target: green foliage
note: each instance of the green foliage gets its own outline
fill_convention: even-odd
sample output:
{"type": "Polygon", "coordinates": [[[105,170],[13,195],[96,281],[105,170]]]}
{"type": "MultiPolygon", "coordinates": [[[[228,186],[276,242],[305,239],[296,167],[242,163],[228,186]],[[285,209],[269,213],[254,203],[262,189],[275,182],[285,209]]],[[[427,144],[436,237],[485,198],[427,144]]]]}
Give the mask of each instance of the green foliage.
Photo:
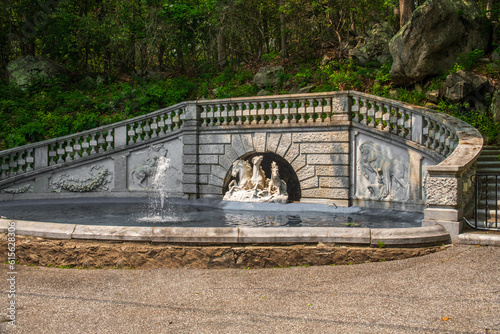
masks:
{"type": "Polygon", "coordinates": [[[493,118],[486,112],[479,110],[471,109],[467,103],[457,104],[452,104],[442,100],[438,105],[438,110],[445,113],[449,114],[462,120],[475,127],[485,138],[486,142],[492,142],[497,141],[500,137],[500,124],[494,122],[493,118]]]}
{"type": "Polygon", "coordinates": [[[476,49],[470,52],[461,54],[457,57],[457,61],[454,65],[454,67],[450,70],[449,74],[454,73],[460,70],[464,70],[469,71],[476,67],[479,59],[485,56],[485,54],[483,50],[476,49]]]}
{"type": "Polygon", "coordinates": [[[383,248],[387,245],[382,241],[378,240],[377,242],[377,246],[380,248],[383,248]]]}

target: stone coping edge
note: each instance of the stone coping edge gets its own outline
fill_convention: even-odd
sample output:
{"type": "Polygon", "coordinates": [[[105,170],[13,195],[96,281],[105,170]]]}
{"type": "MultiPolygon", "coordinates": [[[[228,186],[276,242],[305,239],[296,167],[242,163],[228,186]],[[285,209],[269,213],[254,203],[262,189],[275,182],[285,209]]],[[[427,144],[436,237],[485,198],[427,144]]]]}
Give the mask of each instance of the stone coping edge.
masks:
{"type": "Polygon", "coordinates": [[[8,230],[10,223],[15,222],[15,234],[57,239],[101,240],[116,241],[137,241],[159,243],[206,244],[279,244],[302,243],[329,243],[362,245],[374,247],[412,247],[424,245],[434,245],[452,242],[450,236],[441,225],[412,228],[377,229],[363,228],[321,227],[269,227],[265,228],[239,227],[146,227],[82,225],[35,222],[0,218],[0,233],[14,232],[12,228],[8,230]]]}
{"type": "Polygon", "coordinates": [[[489,246],[493,246],[500,247],[500,234],[468,233],[464,233],[457,236],[457,243],[462,244],[472,245],[489,246]]]}

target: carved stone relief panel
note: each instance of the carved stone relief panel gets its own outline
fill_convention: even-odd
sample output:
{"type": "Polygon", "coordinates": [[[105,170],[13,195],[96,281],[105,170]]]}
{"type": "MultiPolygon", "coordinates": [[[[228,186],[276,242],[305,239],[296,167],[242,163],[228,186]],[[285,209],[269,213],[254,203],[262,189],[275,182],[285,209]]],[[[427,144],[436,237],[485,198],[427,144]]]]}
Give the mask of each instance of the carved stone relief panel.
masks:
{"type": "Polygon", "coordinates": [[[49,186],[50,184],[50,191],[57,192],[98,192],[111,191],[110,186],[113,180],[113,164],[112,160],[106,160],[98,163],[85,166],[54,174],[50,179],[49,186]]]}
{"type": "Polygon", "coordinates": [[[32,193],[34,190],[34,183],[32,182],[27,182],[29,183],[24,183],[7,187],[0,190],[0,193],[9,194],[13,194],[32,193]]]}
{"type": "Polygon", "coordinates": [[[158,168],[158,163],[166,158],[169,166],[163,172],[167,174],[164,178],[168,184],[163,187],[169,192],[182,192],[182,143],[180,139],[175,139],[167,143],[155,144],[141,150],[133,152],[128,156],[128,178],[127,182],[129,191],[138,191],[153,190],[153,183],[154,177],[158,168]]]}
{"type": "Polygon", "coordinates": [[[357,136],[356,149],[356,166],[355,170],[356,186],[356,198],[383,201],[407,202],[410,197],[411,188],[410,175],[410,159],[408,151],[361,134],[357,136]]]}

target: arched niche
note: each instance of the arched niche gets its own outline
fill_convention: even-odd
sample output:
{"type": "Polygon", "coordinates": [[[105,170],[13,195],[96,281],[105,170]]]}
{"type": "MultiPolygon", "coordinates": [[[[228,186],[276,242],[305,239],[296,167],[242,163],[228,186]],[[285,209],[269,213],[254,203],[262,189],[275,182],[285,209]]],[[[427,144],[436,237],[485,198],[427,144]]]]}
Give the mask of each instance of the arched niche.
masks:
{"type": "MultiPolygon", "coordinates": [[[[244,155],[238,159],[248,161],[253,166],[251,162],[255,156],[263,156],[261,166],[267,178],[271,178],[271,163],[274,161],[278,165],[280,177],[287,185],[288,199],[290,202],[295,201],[299,201],[301,197],[301,192],[300,183],[296,174],[292,166],[283,157],[271,152],[260,153],[262,152],[255,152],[244,155]]],[[[231,177],[231,168],[227,173],[224,182],[224,193],[228,192],[228,185],[233,178],[231,177]]]]}

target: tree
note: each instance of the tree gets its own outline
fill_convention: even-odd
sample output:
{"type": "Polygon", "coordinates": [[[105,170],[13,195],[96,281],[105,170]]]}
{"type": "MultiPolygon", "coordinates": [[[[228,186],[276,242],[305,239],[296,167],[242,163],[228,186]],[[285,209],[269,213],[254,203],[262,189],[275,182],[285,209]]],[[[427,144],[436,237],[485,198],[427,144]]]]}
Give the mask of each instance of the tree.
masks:
{"type": "Polygon", "coordinates": [[[399,0],[400,14],[400,28],[402,28],[410,19],[415,8],[415,5],[413,0],[399,0]]]}

